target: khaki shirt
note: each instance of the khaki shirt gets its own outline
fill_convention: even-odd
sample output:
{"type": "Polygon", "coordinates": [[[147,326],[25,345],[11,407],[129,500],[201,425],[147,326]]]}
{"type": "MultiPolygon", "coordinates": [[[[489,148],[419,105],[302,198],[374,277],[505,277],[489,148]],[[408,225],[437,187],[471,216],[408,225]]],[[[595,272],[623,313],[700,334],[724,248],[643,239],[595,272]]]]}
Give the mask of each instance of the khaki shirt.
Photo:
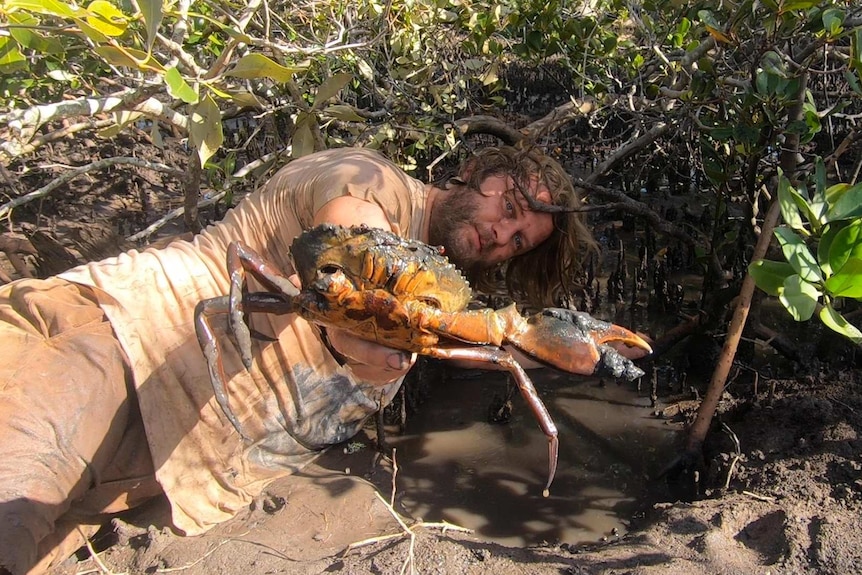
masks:
{"type": "Polygon", "coordinates": [[[132,250],[117,257],[81,266],[60,275],[65,279],[94,287],[99,301],[129,359],[158,480],[171,501],[174,525],[188,534],[198,534],[245,508],[270,480],[292,473],[310,461],[322,448],[349,439],[394,393],[400,383],[377,388],[356,380],[349,368],[340,366],[321,343],[318,328],[296,316],[252,315],[253,328],[278,340],[274,342],[253,340],[254,364],[249,372],[243,367],[232,339],[225,332],[227,316],[213,317],[228,379],[227,390],[231,406],[252,444],[244,444],[215,401],[205,359],[196,340],[192,314],[198,301],[228,294],[229,280],[225,262],[227,245],[240,239],[288,275],[294,272],[288,255],[293,238],[312,225],[314,214],[328,201],[346,194],[373,202],[383,209],[397,234],[417,240],[425,214],[426,187],[374,151],[348,148],[316,153],[288,163],[267,184],[189,242],[176,242],[163,249],[132,250]]]}

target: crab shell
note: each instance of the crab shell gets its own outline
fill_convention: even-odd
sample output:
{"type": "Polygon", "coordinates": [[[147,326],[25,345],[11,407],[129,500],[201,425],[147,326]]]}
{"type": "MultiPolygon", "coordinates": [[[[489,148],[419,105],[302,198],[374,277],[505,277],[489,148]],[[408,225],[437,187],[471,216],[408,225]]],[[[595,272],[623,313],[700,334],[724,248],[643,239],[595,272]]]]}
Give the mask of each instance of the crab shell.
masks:
{"type": "Polygon", "coordinates": [[[322,324],[349,329],[357,335],[382,343],[389,342],[400,348],[416,349],[435,344],[442,330],[435,335],[419,327],[420,318],[413,317],[418,308],[428,311],[457,312],[465,310],[472,297],[470,285],[461,273],[438,249],[417,241],[404,239],[390,232],[365,226],[344,227],[324,224],[305,232],[296,238],[291,249],[294,266],[300,277],[303,289],[297,298],[301,314],[308,319],[322,324]]]}

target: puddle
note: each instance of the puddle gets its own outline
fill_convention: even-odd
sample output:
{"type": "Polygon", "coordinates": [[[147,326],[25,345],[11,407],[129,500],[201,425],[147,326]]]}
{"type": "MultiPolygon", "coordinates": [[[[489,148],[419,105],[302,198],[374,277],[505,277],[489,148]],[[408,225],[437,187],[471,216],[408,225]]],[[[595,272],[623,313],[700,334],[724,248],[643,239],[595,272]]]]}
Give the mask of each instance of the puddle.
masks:
{"type": "Polygon", "coordinates": [[[599,379],[575,377],[543,369],[529,372],[559,430],[560,452],[557,474],[548,498],[541,497],[547,474],[547,441],[522,399],[516,393],[513,416],[507,425],[486,424],[488,407],[494,396],[505,392],[506,377],[499,372],[469,372],[475,377],[449,378],[434,387],[419,413],[410,417],[405,435],[388,437],[390,445],[395,447],[398,466],[397,489],[402,506],[411,516],[429,521],[447,521],[475,530],[479,536],[513,547],[552,543],[586,543],[626,532],[628,519],[652,500],[662,481],[651,480],[673,456],[679,430],[651,416],[648,397],[639,395],[634,384],[600,384],[599,379]]]}

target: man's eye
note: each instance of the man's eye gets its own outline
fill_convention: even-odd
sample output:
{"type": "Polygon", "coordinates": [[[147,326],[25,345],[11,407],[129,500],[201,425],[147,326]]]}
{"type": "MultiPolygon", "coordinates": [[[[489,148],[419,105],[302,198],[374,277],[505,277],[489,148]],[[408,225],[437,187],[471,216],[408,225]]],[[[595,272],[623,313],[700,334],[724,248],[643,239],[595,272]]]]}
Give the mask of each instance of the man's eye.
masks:
{"type": "Polygon", "coordinates": [[[522,249],[524,243],[521,234],[518,233],[513,236],[513,242],[514,240],[516,250],[518,250],[522,249]]]}
{"type": "Polygon", "coordinates": [[[505,198],[505,208],[507,212],[508,213],[512,214],[514,211],[514,207],[511,201],[507,198],[505,198]]]}

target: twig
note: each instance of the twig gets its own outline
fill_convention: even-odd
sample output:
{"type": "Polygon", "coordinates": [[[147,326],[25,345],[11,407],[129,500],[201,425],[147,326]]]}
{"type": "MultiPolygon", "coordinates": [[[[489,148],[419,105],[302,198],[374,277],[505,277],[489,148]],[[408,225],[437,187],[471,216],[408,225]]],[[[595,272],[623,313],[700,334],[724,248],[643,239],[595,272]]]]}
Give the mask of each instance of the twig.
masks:
{"type": "Polygon", "coordinates": [[[741,457],[741,451],[739,439],[729,426],[722,422],[721,426],[723,431],[731,437],[735,447],[735,454],[730,464],[727,475],[724,487],[726,491],[729,487],[734,469],[741,457]]]}
{"type": "Polygon", "coordinates": [[[221,547],[230,542],[234,541],[234,539],[225,539],[217,544],[216,546],[194,561],[185,565],[177,567],[162,568],[156,569],[155,573],[166,573],[182,571],[193,567],[201,562],[211,555],[221,547]]]}
{"type": "Polygon", "coordinates": [[[126,575],[126,572],[120,573],[115,573],[99,558],[98,554],[93,547],[89,539],[80,527],[76,528],[84,539],[84,542],[92,558],[97,565],[100,571],[106,575],[126,575]]]}
{"type": "Polygon", "coordinates": [[[396,480],[398,469],[396,455],[396,448],[392,448],[392,457],[393,469],[391,483],[392,484],[390,502],[390,507],[394,509],[396,490],[396,480]]]}
{"type": "Polygon", "coordinates": [[[386,508],[402,529],[400,533],[378,536],[352,543],[346,547],[348,551],[369,545],[404,537],[409,537],[408,555],[400,571],[402,575],[409,568],[411,575],[415,574],[415,529],[420,528],[435,529],[441,529],[444,533],[448,530],[470,533],[474,531],[444,521],[437,523],[427,523],[420,521],[409,526],[394,508],[396,489],[396,480],[398,468],[394,448],[392,454],[393,467],[392,480],[392,493],[388,503],[379,492],[375,490],[375,495],[386,508]]]}
{"type": "Polygon", "coordinates": [[[761,495],[745,490],[744,489],[741,493],[748,496],[758,500],[767,502],[771,502],[775,501],[775,498],[770,496],[761,495]]]}

